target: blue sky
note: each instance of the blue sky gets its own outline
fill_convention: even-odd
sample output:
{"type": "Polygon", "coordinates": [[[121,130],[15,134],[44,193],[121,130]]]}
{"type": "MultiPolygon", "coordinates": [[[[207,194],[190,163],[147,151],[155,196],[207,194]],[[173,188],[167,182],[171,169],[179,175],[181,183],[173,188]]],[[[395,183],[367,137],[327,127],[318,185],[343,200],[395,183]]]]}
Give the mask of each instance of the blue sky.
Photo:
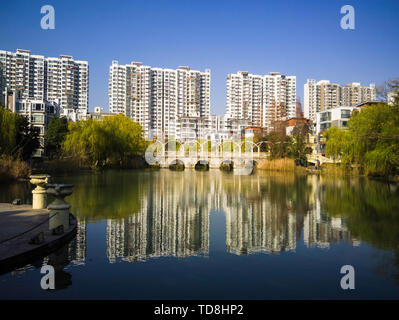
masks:
{"type": "Polygon", "coordinates": [[[175,68],[181,65],[188,65],[193,69],[204,70],[209,67],[212,73],[211,90],[211,113],[223,114],[225,110],[225,82],[227,74],[243,70],[258,74],[266,74],[272,71],[297,76],[297,95],[303,98],[303,86],[307,78],[324,79],[343,84],[354,82],[382,84],[386,79],[399,77],[399,1],[369,0],[279,1],[217,1],[179,1],[175,0],[151,1],[75,1],[71,0],[55,1],[51,0],[39,1],[0,0],[0,49],[14,51],[18,48],[31,50],[31,54],[41,54],[47,56],[71,55],[76,59],[89,61],[90,71],[90,111],[98,104],[108,109],[108,70],[113,59],[123,64],[138,60],[150,66],[175,68]],[[343,30],[340,26],[341,17],[340,8],[348,3],[355,8],[355,30],[343,30]],[[55,30],[41,30],[41,5],[52,4],[55,10],[55,30]]]}

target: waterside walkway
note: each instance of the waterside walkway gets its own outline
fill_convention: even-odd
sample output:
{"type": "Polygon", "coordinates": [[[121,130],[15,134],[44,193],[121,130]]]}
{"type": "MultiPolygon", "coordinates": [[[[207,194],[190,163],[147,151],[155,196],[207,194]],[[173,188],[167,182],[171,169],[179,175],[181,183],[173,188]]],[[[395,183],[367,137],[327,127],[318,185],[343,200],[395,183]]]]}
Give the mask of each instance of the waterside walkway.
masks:
{"type": "Polygon", "coordinates": [[[34,209],[29,205],[15,205],[4,203],[0,203],[0,274],[7,272],[16,267],[22,266],[34,260],[44,256],[52,252],[73,238],[76,233],[76,220],[72,220],[71,224],[60,234],[53,234],[49,227],[49,209],[34,209]]]}

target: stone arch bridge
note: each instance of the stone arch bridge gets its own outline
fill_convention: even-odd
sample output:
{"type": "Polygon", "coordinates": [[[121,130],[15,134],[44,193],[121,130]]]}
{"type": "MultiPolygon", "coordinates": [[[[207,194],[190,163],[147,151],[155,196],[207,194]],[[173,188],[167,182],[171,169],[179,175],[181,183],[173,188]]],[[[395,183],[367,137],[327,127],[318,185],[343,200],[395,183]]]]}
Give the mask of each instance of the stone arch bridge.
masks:
{"type": "Polygon", "coordinates": [[[183,142],[179,141],[172,141],[166,142],[156,141],[148,148],[145,154],[146,161],[152,165],[159,164],[161,168],[168,168],[171,164],[183,163],[185,168],[193,168],[198,164],[204,164],[209,166],[209,168],[219,168],[222,163],[230,163],[233,168],[243,168],[249,165],[255,165],[260,161],[269,158],[269,153],[261,150],[266,148],[267,142],[254,143],[251,141],[225,142],[217,144],[213,144],[209,141],[202,142],[194,141],[183,142]]]}
{"type": "MultiPolygon", "coordinates": [[[[152,165],[159,164],[161,168],[168,168],[170,165],[178,163],[184,164],[184,168],[194,168],[198,163],[207,165],[211,168],[219,168],[222,163],[230,163],[233,168],[243,168],[249,165],[255,165],[262,160],[269,159],[270,155],[267,151],[269,142],[263,141],[256,143],[249,140],[237,141],[226,141],[216,144],[211,141],[200,142],[195,140],[193,141],[184,141],[175,140],[167,142],[156,141],[150,145],[145,154],[146,161],[152,165]]],[[[334,163],[331,159],[313,153],[308,156],[308,162],[313,163],[320,162],[320,164],[325,163],[334,163]]]]}

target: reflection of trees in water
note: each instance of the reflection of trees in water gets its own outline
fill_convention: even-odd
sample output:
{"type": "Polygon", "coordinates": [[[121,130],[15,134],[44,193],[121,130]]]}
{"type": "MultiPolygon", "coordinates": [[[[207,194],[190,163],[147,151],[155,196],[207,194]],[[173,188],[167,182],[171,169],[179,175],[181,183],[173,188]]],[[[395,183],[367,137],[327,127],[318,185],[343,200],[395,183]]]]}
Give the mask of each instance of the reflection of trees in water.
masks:
{"type": "Polygon", "coordinates": [[[354,239],[349,229],[347,228],[346,221],[339,216],[333,217],[328,216],[322,205],[320,200],[323,195],[324,184],[326,179],[319,176],[309,176],[308,180],[312,187],[308,195],[310,207],[304,219],[304,242],[309,247],[329,248],[330,244],[345,241],[352,245],[358,245],[358,241],[354,239]]]}
{"type": "Polygon", "coordinates": [[[74,183],[74,191],[72,196],[66,198],[66,201],[70,202],[72,206],[71,210],[77,217],[93,220],[99,220],[109,218],[122,218],[139,212],[143,204],[142,202],[143,196],[147,191],[147,187],[148,180],[145,174],[140,175],[134,174],[130,171],[115,170],[111,170],[93,174],[89,174],[71,178],[64,178],[63,182],[74,183]]]}
{"type": "Polygon", "coordinates": [[[32,192],[31,194],[32,187],[31,185],[28,181],[24,182],[26,181],[22,182],[17,182],[4,184],[0,184],[0,203],[11,203],[15,198],[21,199],[23,204],[31,204],[32,202],[32,192]]]}
{"type": "MultiPolygon", "coordinates": [[[[309,247],[327,247],[332,243],[343,241],[356,245],[355,239],[366,242],[379,249],[390,250],[378,256],[379,263],[375,272],[399,284],[399,189],[396,185],[362,179],[332,179],[316,176],[297,176],[290,174],[267,175],[261,172],[250,176],[227,174],[214,170],[207,172],[174,172],[162,170],[158,172],[128,171],[111,171],[74,177],[55,178],[56,181],[75,183],[74,193],[68,200],[72,205],[72,211],[80,217],[76,238],[69,245],[65,256],[53,256],[52,261],[62,267],[69,261],[75,264],[84,264],[86,254],[86,221],[107,218],[107,255],[111,261],[119,257],[129,261],[143,260],[150,257],[169,256],[183,257],[209,254],[209,212],[213,209],[223,210],[226,215],[226,247],[229,252],[237,254],[246,254],[254,252],[265,252],[274,253],[286,250],[294,250],[302,232],[305,244],[309,247]]],[[[0,192],[1,201],[10,201],[17,197],[31,201],[31,185],[27,182],[11,185],[6,194],[0,192]]],[[[63,275],[64,284],[69,282],[63,275]]],[[[41,262],[32,265],[41,266],[41,262]]]]}
{"type": "Polygon", "coordinates": [[[341,180],[338,186],[337,182],[324,183],[323,190],[321,197],[322,205],[325,211],[331,216],[341,216],[346,218],[348,226],[353,234],[361,240],[365,241],[380,249],[390,250],[398,248],[399,242],[399,192],[397,188],[392,189],[390,185],[379,182],[351,179],[353,180],[341,180]]]}
{"type": "Polygon", "coordinates": [[[399,283],[399,187],[395,184],[378,182],[365,179],[348,179],[336,181],[328,181],[324,183],[320,198],[323,207],[330,217],[343,217],[347,222],[347,226],[354,236],[360,240],[368,243],[377,249],[393,251],[394,255],[385,256],[380,262],[380,264],[376,271],[379,273],[385,273],[390,279],[399,283]]]}
{"type": "MultiPolygon", "coordinates": [[[[250,176],[227,174],[214,170],[207,172],[196,172],[189,170],[178,172],[163,170],[157,172],[131,171],[111,171],[74,177],[57,178],[56,181],[75,183],[74,194],[66,200],[72,204],[72,211],[80,217],[82,221],[108,219],[107,234],[107,253],[110,260],[120,257],[130,261],[142,260],[149,257],[168,256],[182,257],[203,254],[207,255],[209,251],[209,212],[213,209],[223,210],[226,215],[226,246],[229,252],[243,254],[254,252],[277,252],[285,250],[294,250],[302,232],[306,246],[328,247],[332,243],[346,241],[351,244],[356,244],[355,239],[369,243],[376,248],[399,253],[399,195],[397,186],[363,179],[332,179],[316,176],[296,176],[292,174],[267,175],[261,172],[250,176]]],[[[69,259],[77,264],[84,263],[86,254],[85,231],[86,221],[78,229],[77,237],[69,247],[69,259]]],[[[377,271],[384,273],[391,279],[398,279],[399,254],[382,259],[377,271]]],[[[26,184],[12,190],[12,199],[17,195],[30,194],[30,184],[26,184]]]]}
{"type": "MultiPolygon", "coordinates": [[[[330,243],[345,240],[352,244],[350,232],[346,229],[344,221],[338,218],[330,218],[321,210],[319,189],[322,185],[317,177],[286,175],[277,175],[273,176],[260,174],[250,176],[228,175],[218,171],[202,172],[181,172],[162,171],[138,174],[146,175],[146,190],[141,188],[140,202],[142,206],[135,215],[119,214],[124,219],[109,219],[107,225],[107,255],[112,262],[119,257],[129,261],[143,260],[149,257],[168,256],[181,257],[209,253],[209,213],[212,208],[223,210],[226,214],[226,247],[229,252],[240,254],[255,252],[277,252],[294,249],[303,229],[305,243],[309,246],[327,247],[330,243]]],[[[136,176],[129,181],[141,181],[136,176]]]]}
{"type": "Polygon", "coordinates": [[[379,252],[373,257],[379,261],[375,269],[375,273],[385,278],[390,282],[396,285],[399,285],[399,250],[395,249],[395,251],[391,252],[379,252]]]}

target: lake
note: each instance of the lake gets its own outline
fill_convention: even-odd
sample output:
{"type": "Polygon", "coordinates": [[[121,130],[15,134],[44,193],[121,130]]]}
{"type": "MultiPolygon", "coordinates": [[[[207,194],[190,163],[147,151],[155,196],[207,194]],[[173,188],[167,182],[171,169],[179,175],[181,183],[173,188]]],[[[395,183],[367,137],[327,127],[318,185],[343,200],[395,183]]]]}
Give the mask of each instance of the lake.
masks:
{"type": "MultiPolygon", "coordinates": [[[[246,177],[214,170],[203,172],[188,170],[177,172],[163,169],[159,171],[117,170],[58,177],[53,177],[56,183],[74,183],[74,193],[65,200],[72,204],[71,211],[79,220],[76,238],[59,250],[24,267],[0,276],[0,299],[275,299],[318,299],[399,298],[399,189],[396,184],[369,180],[365,178],[339,178],[258,172],[246,177]],[[42,290],[40,269],[43,264],[51,264],[56,270],[56,290],[42,290]],[[355,271],[355,290],[342,290],[340,283],[343,276],[340,272],[343,265],[352,265],[355,271]]],[[[26,181],[0,187],[0,202],[9,202],[20,197],[25,204],[31,202],[31,186],[26,181]]]]}

